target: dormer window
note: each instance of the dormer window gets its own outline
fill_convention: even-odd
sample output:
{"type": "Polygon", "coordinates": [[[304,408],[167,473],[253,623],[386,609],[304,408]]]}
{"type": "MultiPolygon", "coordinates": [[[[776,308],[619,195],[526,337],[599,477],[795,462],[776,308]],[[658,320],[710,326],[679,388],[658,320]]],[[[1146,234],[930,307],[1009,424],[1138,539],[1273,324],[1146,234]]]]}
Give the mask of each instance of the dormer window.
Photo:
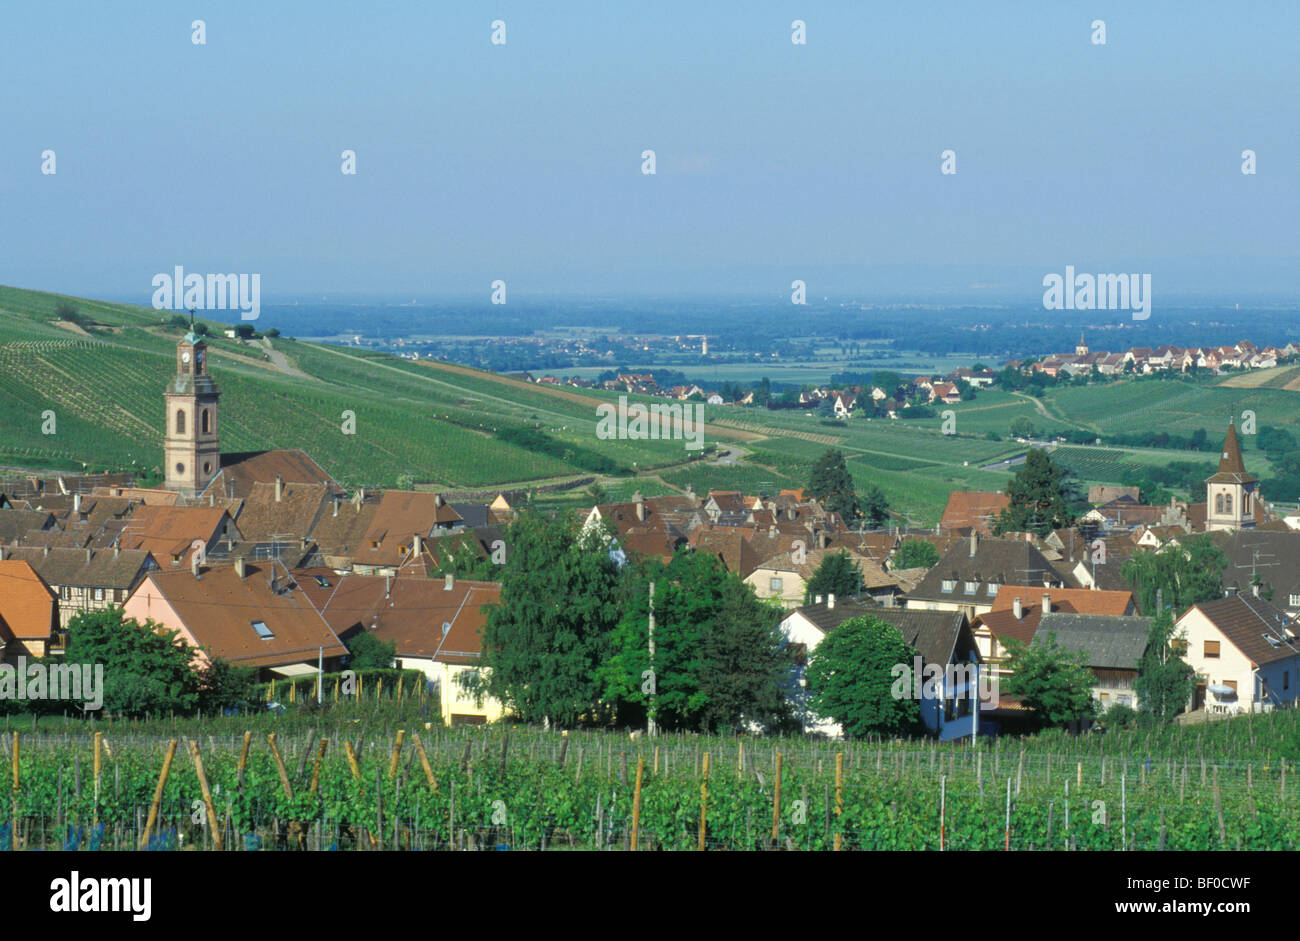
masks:
{"type": "Polygon", "coordinates": [[[379,549],[379,540],[370,540],[370,549],[379,549]]]}
{"type": "Polygon", "coordinates": [[[968,595],[975,595],[977,588],[977,582],[972,581],[965,582],[964,592],[968,595]]]}
{"type": "Polygon", "coordinates": [[[944,593],[950,593],[954,591],[956,586],[956,580],[943,580],[941,584],[941,591],[944,593]]]}

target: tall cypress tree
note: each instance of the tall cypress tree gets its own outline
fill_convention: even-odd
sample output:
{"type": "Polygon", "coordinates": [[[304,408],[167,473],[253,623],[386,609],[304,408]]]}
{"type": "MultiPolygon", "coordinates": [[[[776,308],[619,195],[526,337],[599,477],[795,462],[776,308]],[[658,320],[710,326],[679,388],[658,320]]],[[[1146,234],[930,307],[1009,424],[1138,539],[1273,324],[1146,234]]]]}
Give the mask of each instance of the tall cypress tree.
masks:
{"type": "Polygon", "coordinates": [[[1067,478],[1061,469],[1051,461],[1046,451],[1032,448],[1027,454],[1024,466],[1017,471],[1006,491],[1011,503],[1000,513],[995,525],[995,533],[999,535],[1008,532],[1032,532],[1042,536],[1071,524],[1074,518],[1067,496],[1067,478]]]}
{"type": "Polygon", "coordinates": [[[828,449],[813,466],[808,487],[809,494],[820,502],[829,510],[840,514],[845,521],[852,522],[862,517],[862,513],[851,476],[847,468],[843,453],[835,449],[828,449]]]}

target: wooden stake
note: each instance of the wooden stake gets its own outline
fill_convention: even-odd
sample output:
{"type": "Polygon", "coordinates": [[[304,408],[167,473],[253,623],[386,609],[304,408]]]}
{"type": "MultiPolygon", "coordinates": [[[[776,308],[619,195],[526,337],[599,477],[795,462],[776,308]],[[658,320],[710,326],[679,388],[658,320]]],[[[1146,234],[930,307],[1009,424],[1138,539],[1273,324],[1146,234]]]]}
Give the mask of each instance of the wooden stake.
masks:
{"type": "Polygon", "coordinates": [[[946,802],[946,776],[941,775],[940,825],[939,834],[939,851],[944,851],[946,802]]]}
{"type": "MultiPolygon", "coordinates": [[[[835,810],[837,825],[843,812],[843,795],[842,791],[843,779],[843,752],[837,752],[835,763],[835,810]]],[[[842,834],[837,831],[834,835],[833,846],[833,851],[840,851],[842,846],[842,834]]]]}
{"type": "Polygon", "coordinates": [[[777,751],[775,758],[774,796],[773,811],[772,842],[774,846],[779,842],[780,823],[781,797],[783,754],[777,751]]]}
{"type": "Polygon", "coordinates": [[[289,800],[293,800],[293,793],[287,771],[276,743],[276,733],[273,732],[268,734],[268,740],[274,761],[276,765],[282,786],[285,795],[289,800]]]}
{"type": "Polygon", "coordinates": [[[318,792],[320,770],[323,758],[325,754],[329,740],[327,736],[320,739],[318,751],[313,766],[313,771],[310,789],[310,793],[314,794],[318,792]]]}
{"type": "Polygon", "coordinates": [[[438,788],[436,780],[421,739],[417,732],[413,732],[412,739],[428,784],[431,791],[436,792],[438,788]]]}
{"type": "Polygon", "coordinates": [[[405,733],[403,729],[399,729],[396,733],[395,741],[392,753],[388,777],[391,781],[395,776],[395,774],[401,752],[405,733]]]}
{"type": "Polygon", "coordinates": [[[243,737],[243,742],[240,756],[237,766],[237,785],[242,790],[244,774],[252,735],[251,731],[245,731],[243,737]]]}
{"type": "Polygon", "coordinates": [[[644,765],[644,760],[643,756],[638,756],[634,789],[634,795],[632,815],[631,844],[631,851],[637,851],[638,842],[644,765]]]}
{"type": "Polygon", "coordinates": [[[207,818],[214,849],[219,852],[223,850],[223,842],[219,824],[205,772],[197,741],[190,738],[189,743],[190,754],[195,767],[196,774],[207,813],[207,818]]]}
{"type": "Polygon", "coordinates": [[[12,805],[11,828],[11,849],[16,851],[18,847],[18,805],[20,789],[19,754],[19,733],[15,730],[12,734],[12,748],[11,752],[12,766],[12,805]]]}
{"type": "MultiPolygon", "coordinates": [[[[95,732],[95,823],[99,823],[99,774],[101,766],[99,753],[100,747],[104,742],[104,732],[95,732]]],[[[1283,798],[1286,793],[1284,785],[1282,790],[1283,798]]],[[[1283,780],[1286,776],[1286,771],[1283,771],[1283,780]]]]}
{"type": "Polygon", "coordinates": [[[706,839],[708,779],[710,753],[706,751],[703,755],[703,762],[700,793],[700,815],[698,833],[698,851],[704,851],[706,839]]]}
{"type": "MultiPolygon", "coordinates": [[[[142,852],[147,848],[150,836],[157,819],[158,811],[166,782],[178,743],[176,739],[171,738],[164,760],[139,847],[142,852]]],[[[15,732],[15,786],[17,782],[17,767],[16,763],[17,747],[17,736],[15,732]]]]}
{"type": "Polygon", "coordinates": [[[1004,851],[1009,851],[1010,821],[1011,785],[1011,780],[1009,776],[1007,780],[1004,840],[1004,851]]]}
{"type": "Polygon", "coordinates": [[[351,740],[345,740],[345,749],[350,768],[355,779],[360,779],[360,773],[353,746],[351,740]]]}

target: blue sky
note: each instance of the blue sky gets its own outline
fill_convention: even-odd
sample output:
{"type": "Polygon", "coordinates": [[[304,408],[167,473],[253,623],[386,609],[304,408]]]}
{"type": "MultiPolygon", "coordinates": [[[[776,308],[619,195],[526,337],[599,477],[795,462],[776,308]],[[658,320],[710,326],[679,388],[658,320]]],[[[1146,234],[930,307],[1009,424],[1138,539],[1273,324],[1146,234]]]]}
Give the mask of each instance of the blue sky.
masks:
{"type": "Polygon", "coordinates": [[[890,282],[895,266],[960,266],[954,284],[1012,284],[1072,265],[1104,271],[1166,270],[1185,287],[1297,292],[1300,255],[1300,124],[1299,3],[1078,3],[716,3],[170,2],[7,4],[0,16],[0,201],[5,224],[0,283],[149,302],[151,277],[180,263],[191,271],[260,272],[265,297],[345,291],[428,295],[484,291],[499,276],[516,292],[780,291],[806,272],[836,272],[836,287],[879,289],[927,281],[919,268],[890,282]],[[956,150],[958,174],[940,175],[940,152],[956,150]],[[507,45],[489,43],[492,19],[506,20],[507,45]],[[657,151],[657,175],[640,174],[642,149],[657,151]],[[206,20],[207,45],[191,44],[190,20],[206,20]],[[1258,174],[1242,175],[1240,152],[1257,151],[1258,174]],[[356,150],[358,174],[340,173],[342,150],[356,150]],[[790,43],[792,20],[807,22],[807,45],[790,43]],[[57,152],[57,174],[41,175],[41,151],[57,152]],[[1092,20],[1106,21],[1107,45],[1090,42],[1092,20]]]}

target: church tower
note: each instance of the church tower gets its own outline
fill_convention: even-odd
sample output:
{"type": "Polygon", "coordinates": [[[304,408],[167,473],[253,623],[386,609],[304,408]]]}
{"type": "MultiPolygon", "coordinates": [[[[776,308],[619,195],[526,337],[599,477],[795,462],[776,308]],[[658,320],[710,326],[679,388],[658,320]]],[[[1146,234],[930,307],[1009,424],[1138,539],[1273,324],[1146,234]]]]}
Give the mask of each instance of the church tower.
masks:
{"type": "Polygon", "coordinates": [[[1084,337],[1084,333],[1081,331],[1079,343],[1076,346],[1076,355],[1084,356],[1089,354],[1089,348],[1086,344],[1084,337]]]}
{"type": "Polygon", "coordinates": [[[1217,472],[1207,479],[1206,531],[1227,531],[1254,528],[1255,502],[1258,498],[1258,479],[1245,471],[1234,423],[1230,420],[1217,472]]]}
{"type": "Polygon", "coordinates": [[[207,371],[207,351],[205,341],[195,333],[192,328],[177,345],[177,373],[165,390],[166,413],[165,452],[165,487],[192,496],[201,492],[220,470],[220,451],[217,418],[218,389],[207,371]]]}

